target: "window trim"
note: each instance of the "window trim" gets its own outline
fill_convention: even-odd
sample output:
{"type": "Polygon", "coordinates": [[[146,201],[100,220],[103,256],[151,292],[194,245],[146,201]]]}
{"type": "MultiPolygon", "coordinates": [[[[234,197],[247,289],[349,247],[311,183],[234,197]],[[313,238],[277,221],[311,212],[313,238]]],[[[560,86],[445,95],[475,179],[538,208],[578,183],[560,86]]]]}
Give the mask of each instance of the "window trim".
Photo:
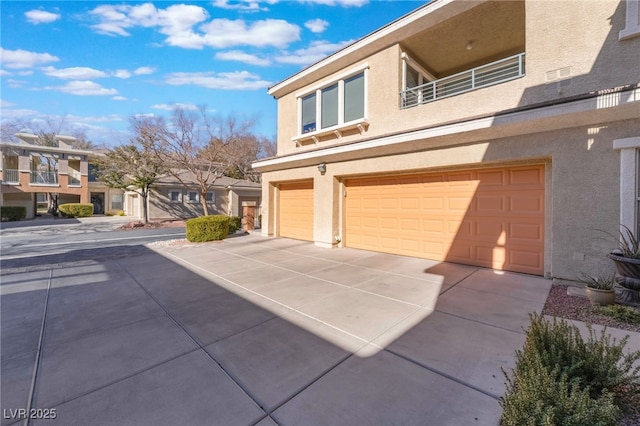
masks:
{"type": "Polygon", "coordinates": [[[183,194],[181,190],[169,190],[169,202],[172,203],[182,203],[182,198],[183,194]],[[174,193],[176,193],[178,194],[178,198],[177,200],[173,200],[172,194],[174,193]]]}
{"type": "Polygon", "coordinates": [[[629,39],[640,36],[640,0],[626,0],[626,11],[625,28],[619,32],[619,37],[618,37],[620,41],[629,39]]]}
{"type": "Polygon", "coordinates": [[[638,232],[640,227],[640,158],[640,136],[621,139],[617,139],[613,141],[613,148],[620,151],[620,224],[638,232]]]}
{"type": "Polygon", "coordinates": [[[334,133],[337,137],[341,137],[341,130],[356,128],[362,133],[364,132],[363,124],[368,123],[368,76],[369,64],[363,64],[360,66],[349,70],[335,76],[332,80],[323,82],[296,94],[297,110],[297,126],[296,135],[291,139],[296,143],[304,139],[313,139],[317,144],[317,137],[334,133]],[[359,74],[363,74],[364,81],[363,100],[364,105],[363,112],[363,117],[346,122],[344,120],[344,96],[345,88],[344,81],[359,74]],[[322,121],[322,91],[337,84],[338,86],[338,124],[321,129],[322,121]],[[316,110],[316,130],[302,134],[302,99],[315,94],[316,110]]]}
{"type": "Polygon", "coordinates": [[[205,202],[208,204],[215,204],[216,200],[216,191],[215,190],[207,191],[207,192],[205,196],[205,202]],[[211,194],[211,198],[210,200],[208,199],[210,194],[211,194]]]}
{"type": "Polygon", "coordinates": [[[186,196],[186,203],[191,204],[195,204],[199,203],[200,195],[198,191],[188,190],[186,196]],[[195,198],[193,200],[191,197],[192,194],[195,194],[195,198]]]}

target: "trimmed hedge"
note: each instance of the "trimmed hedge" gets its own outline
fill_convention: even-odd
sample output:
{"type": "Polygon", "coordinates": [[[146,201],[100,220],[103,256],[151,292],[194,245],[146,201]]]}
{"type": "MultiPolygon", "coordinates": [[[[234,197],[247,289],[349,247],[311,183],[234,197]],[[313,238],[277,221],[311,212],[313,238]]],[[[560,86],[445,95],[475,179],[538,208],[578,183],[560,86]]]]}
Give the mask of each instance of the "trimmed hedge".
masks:
{"type": "Polygon", "coordinates": [[[89,217],[93,215],[94,208],[93,204],[71,203],[59,205],[58,209],[63,216],[68,218],[83,217],[89,217]]]}
{"type": "Polygon", "coordinates": [[[0,217],[2,221],[18,221],[26,218],[26,211],[27,213],[26,207],[20,206],[4,206],[0,208],[0,217]]]}
{"type": "Polygon", "coordinates": [[[241,229],[242,224],[241,222],[241,218],[237,216],[230,216],[229,234],[234,234],[237,230],[241,229]]]}
{"type": "Polygon", "coordinates": [[[223,240],[228,235],[230,228],[230,221],[229,216],[221,215],[210,215],[191,219],[186,221],[186,237],[189,242],[202,242],[218,240],[223,240]]]}

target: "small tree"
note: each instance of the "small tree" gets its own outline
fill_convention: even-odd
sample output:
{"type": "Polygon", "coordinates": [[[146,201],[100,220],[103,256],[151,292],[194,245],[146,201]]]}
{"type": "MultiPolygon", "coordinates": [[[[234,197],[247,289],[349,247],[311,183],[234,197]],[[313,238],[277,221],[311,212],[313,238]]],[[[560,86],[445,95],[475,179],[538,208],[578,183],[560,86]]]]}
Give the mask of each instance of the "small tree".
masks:
{"type": "Polygon", "coordinates": [[[170,120],[167,124],[161,117],[137,117],[132,120],[136,133],[141,134],[145,132],[157,135],[157,137],[145,139],[145,147],[156,156],[157,161],[167,166],[167,172],[188,189],[195,186],[198,190],[204,215],[210,215],[205,195],[219,178],[232,171],[242,170],[246,166],[237,166],[242,163],[250,164],[257,153],[252,147],[256,138],[249,132],[255,120],[239,120],[231,116],[227,118],[209,116],[203,106],[198,113],[192,113],[179,108],[174,109],[170,120]],[[241,146],[245,142],[245,149],[241,146]]]}
{"type": "Polygon", "coordinates": [[[133,143],[117,147],[107,152],[101,159],[97,161],[97,177],[109,187],[136,192],[141,196],[143,207],[144,222],[148,224],[148,204],[147,202],[149,194],[160,177],[166,170],[152,153],[133,143]]]}

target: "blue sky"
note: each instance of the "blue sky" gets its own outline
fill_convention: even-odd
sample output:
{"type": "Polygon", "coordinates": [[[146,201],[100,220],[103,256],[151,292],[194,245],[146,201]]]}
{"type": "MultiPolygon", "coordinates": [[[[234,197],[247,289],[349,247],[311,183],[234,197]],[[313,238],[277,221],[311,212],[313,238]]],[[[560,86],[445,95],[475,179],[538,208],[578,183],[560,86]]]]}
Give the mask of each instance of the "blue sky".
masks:
{"type": "Polygon", "coordinates": [[[213,114],[258,117],[254,132],[272,138],[276,133],[276,101],[267,94],[267,88],[331,53],[422,5],[424,1],[315,0],[281,1],[220,0],[188,2],[13,1],[0,2],[0,117],[2,121],[64,121],[65,127],[82,131],[95,143],[113,145],[126,141],[129,117],[139,114],[168,115],[175,104],[191,110],[203,105],[213,114]]]}

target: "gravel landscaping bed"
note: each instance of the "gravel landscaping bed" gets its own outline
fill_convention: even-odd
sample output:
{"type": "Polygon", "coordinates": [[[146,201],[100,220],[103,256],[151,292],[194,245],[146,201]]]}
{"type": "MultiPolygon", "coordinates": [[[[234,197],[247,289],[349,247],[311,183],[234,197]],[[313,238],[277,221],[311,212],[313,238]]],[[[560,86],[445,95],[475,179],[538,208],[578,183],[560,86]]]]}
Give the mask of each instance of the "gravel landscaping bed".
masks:
{"type": "MultiPolygon", "coordinates": [[[[640,332],[640,324],[631,324],[618,321],[608,316],[598,313],[594,307],[592,307],[588,299],[582,297],[570,296],[567,293],[568,286],[560,285],[553,285],[549,294],[542,312],[544,315],[548,315],[595,324],[636,332],[640,332]]],[[[635,308],[640,314],[640,308],[635,308]]]]}

